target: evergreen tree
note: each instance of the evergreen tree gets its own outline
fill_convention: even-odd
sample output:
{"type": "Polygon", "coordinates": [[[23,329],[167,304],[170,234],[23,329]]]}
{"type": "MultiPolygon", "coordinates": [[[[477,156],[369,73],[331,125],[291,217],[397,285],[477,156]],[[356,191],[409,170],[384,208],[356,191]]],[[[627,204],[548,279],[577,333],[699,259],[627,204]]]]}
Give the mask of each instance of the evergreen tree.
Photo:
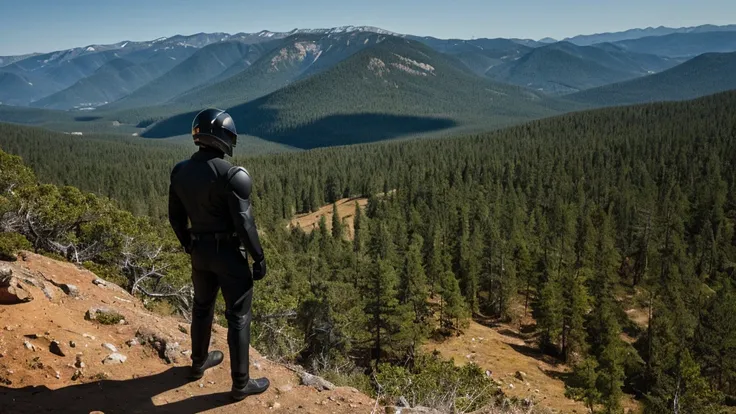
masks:
{"type": "Polygon", "coordinates": [[[340,218],[336,203],[333,203],[332,208],[332,236],[335,240],[342,241],[344,229],[343,228],[343,224],[340,218]]]}

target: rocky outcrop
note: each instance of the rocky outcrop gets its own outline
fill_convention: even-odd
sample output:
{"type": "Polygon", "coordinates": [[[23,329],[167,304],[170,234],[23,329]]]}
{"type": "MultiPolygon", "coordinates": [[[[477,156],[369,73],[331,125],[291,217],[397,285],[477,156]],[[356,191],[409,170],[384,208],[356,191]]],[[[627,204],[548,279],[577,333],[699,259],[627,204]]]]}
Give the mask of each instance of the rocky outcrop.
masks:
{"type": "Polygon", "coordinates": [[[11,305],[29,302],[33,300],[32,294],[23,286],[22,281],[18,278],[13,276],[12,270],[8,268],[2,268],[0,271],[0,304],[11,305]]]}
{"type": "Polygon", "coordinates": [[[148,345],[158,352],[160,358],[164,360],[169,364],[176,363],[181,350],[179,343],[174,341],[166,336],[147,327],[140,327],[136,333],[137,342],[142,345],[148,345]]]}

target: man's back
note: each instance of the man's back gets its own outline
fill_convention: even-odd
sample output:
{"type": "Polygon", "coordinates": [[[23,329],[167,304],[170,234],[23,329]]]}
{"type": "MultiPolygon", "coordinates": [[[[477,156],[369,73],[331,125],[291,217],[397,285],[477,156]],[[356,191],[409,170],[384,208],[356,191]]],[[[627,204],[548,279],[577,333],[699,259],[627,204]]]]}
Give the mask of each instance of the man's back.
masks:
{"type": "Polygon", "coordinates": [[[234,226],[230,216],[227,195],[227,174],[233,165],[219,156],[221,155],[213,151],[201,150],[193,155],[191,159],[180,162],[173,170],[171,176],[171,185],[184,208],[184,212],[191,221],[191,233],[209,233],[234,231],[234,226]]]}

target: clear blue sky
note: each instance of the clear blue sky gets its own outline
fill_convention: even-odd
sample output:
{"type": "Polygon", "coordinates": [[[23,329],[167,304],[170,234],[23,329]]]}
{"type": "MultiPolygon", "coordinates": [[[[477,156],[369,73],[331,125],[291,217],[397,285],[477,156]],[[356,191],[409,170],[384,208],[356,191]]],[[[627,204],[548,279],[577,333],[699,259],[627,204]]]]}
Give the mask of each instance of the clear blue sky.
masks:
{"type": "Polygon", "coordinates": [[[446,38],[495,37],[517,37],[538,39],[547,36],[558,38],[576,35],[660,25],[676,27],[704,24],[736,24],[736,0],[410,0],[93,0],[0,0],[0,55],[44,52],[97,43],[113,43],[123,40],[147,40],[165,36],[203,32],[256,32],[260,30],[286,31],[295,28],[311,28],[350,25],[373,25],[397,32],[446,38]]]}

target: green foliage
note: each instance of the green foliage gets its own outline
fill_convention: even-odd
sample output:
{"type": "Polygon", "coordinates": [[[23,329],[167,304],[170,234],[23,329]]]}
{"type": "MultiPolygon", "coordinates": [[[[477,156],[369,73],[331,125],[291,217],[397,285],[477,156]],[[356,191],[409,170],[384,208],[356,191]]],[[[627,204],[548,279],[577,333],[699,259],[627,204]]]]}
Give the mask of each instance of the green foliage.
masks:
{"type": "Polygon", "coordinates": [[[107,312],[103,313],[99,313],[95,319],[99,324],[106,325],[116,325],[120,323],[124,318],[123,316],[117,313],[113,312],[107,312]]]}
{"type": "Polygon", "coordinates": [[[401,396],[405,397],[412,406],[425,406],[449,412],[470,412],[486,406],[492,402],[499,392],[497,387],[490,377],[477,365],[470,363],[460,367],[456,366],[452,360],[444,360],[432,355],[421,355],[415,361],[414,365],[410,367],[388,364],[381,365],[379,373],[375,375],[375,380],[378,385],[378,393],[387,402],[393,402],[401,396]]]}
{"type": "Polygon", "coordinates": [[[566,392],[566,396],[575,400],[584,402],[586,406],[591,413],[595,412],[595,408],[602,398],[602,394],[597,388],[599,376],[598,370],[598,362],[593,358],[587,358],[576,365],[573,374],[573,378],[568,385],[566,392]]]}
{"type": "Polygon", "coordinates": [[[7,232],[5,233],[0,233],[0,260],[11,261],[17,260],[16,256],[20,250],[31,250],[33,245],[22,235],[15,232],[7,232]]]}

